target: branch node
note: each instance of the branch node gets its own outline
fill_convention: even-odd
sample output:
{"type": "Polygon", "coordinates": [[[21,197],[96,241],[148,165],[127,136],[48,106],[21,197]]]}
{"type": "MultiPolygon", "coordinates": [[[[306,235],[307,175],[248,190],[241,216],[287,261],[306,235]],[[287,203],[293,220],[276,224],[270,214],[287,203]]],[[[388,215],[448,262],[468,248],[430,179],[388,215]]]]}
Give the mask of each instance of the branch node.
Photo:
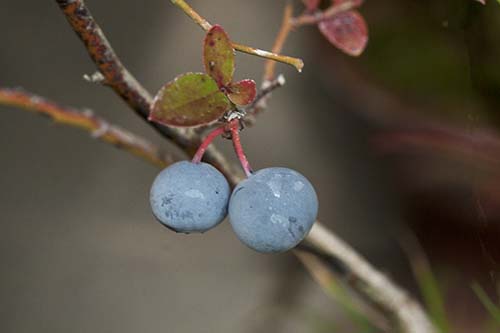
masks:
{"type": "Polygon", "coordinates": [[[86,116],[84,117],[93,118],[95,116],[94,111],[88,108],[83,108],[81,112],[82,112],[82,115],[86,116]]]}
{"type": "Polygon", "coordinates": [[[96,139],[100,138],[107,134],[107,133],[110,129],[110,125],[106,122],[101,120],[97,129],[91,132],[91,136],[96,139]]]}
{"type": "Polygon", "coordinates": [[[106,79],[102,73],[98,71],[97,71],[90,75],[88,74],[84,74],[83,77],[84,80],[90,83],[106,85],[107,84],[106,79]]]}

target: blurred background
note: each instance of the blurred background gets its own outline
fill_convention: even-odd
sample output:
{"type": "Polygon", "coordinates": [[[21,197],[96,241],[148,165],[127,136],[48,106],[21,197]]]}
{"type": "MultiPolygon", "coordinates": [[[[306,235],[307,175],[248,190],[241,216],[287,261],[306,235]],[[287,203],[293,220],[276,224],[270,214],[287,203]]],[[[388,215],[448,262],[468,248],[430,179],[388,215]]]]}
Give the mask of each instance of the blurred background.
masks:
{"type": "MultiPolygon", "coordinates": [[[[400,284],[419,294],[404,243],[415,234],[438,280],[454,332],[485,332],[491,319],[469,286],[477,281],[495,302],[499,295],[500,225],[500,92],[500,4],[491,0],[484,7],[473,0],[366,1],[361,10],[368,24],[370,40],[364,55],[353,59],[331,46],[315,27],[305,27],[292,34],[283,53],[303,58],[306,65],[302,75],[281,64],[277,69],[287,77],[287,85],[274,93],[269,109],[252,128],[243,133],[242,140],[254,169],[281,165],[299,170],[315,185],[321,202],[319,219],[400,284]]],[[[44,332],[318,332],[345,331],[352,325],[336,303],[326,296],[292,254],[262,255],[249,250],[236,239],[227,222],[203,235],[178,235],[159,225],[151,215],[148,200],[149,186],[159,170],[130,155],[93,139],[85,132],[58,125],[30,113],[0,106],[0,332],[44,332]]],[[[149,126],[141,121],[110,89],[85,82],[81,76],[95,72],[95,67],[54,1],[0,1],[0,86],[22,88],[69,106],[91,110],[110,121],[169,147],[149,126]]],[[[153,93],[181,72],[202,70],[201,53],[202,31],[167,0],[132,1],[85,1],[125,65],[153,93]]],[[[190,4],[213,23],[221,23],[234,41],[270,50],[279,27],[285,1],[190,0],[190,4]]],[[[236,78],[261,78],[264,61],[238,52],[236,78]]],[[[230,143],[219,140],[217,145],[232,157],[230,143]]]]}

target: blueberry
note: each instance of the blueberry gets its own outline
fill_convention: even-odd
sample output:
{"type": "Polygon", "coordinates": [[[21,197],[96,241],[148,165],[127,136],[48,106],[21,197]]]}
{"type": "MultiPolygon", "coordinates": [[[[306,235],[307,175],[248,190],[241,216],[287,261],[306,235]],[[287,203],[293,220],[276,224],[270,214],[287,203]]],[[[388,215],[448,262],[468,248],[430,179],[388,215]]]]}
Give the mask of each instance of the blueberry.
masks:
{"type": "Polygon", "coordinates": [[[163,225],[177,232],[189,233],[198,232],[204,232],[214,227],[222,221],[227,214],[227,209],[230,193],[230,187],[225,177],[211,165],[204,163],[194,163],[187,161],[181,161],[166,168],[155,178],[150,193],[150,203],[154,215],[163,225]]]}
{"type": "Polygon", "coordinates": [[[230,222],[237,236],[244,244],[257,251],[266,253],[286,251],[294,247],[303,240],[311,228],[317,216],[318,206],[318,200],[314,188],[306,178],[294,170],[283,168],[268,168],[259,171],[240,183],[233,191],[229,205],[229,214],[230,222]]]}

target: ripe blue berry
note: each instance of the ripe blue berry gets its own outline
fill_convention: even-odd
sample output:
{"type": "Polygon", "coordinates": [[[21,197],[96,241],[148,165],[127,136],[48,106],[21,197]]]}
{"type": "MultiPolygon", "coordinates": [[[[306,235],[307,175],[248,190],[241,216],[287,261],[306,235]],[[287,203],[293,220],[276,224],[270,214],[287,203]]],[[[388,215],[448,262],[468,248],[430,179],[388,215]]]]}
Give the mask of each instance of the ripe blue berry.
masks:
{"type": "Polygon", "coordinates": [[[154,181],[150,193],[150,202],[153,213],[158,220],[167,227],[177,232],[189,233],[198,232],[204,232],[214,227],[222,221],[227,214],[227,209],[230,193],[230,188],[226,179],[217,169],[207,163],[194,163],[187,161],[183,161],[174,164],[163,170],[154,181]]]}
{"type": "Polygon", "coordinates": [[[229,214],[230,222],[239,239],[250,248],[260,252],[283,252],[295,247],[307,234],[311,228],[316,218],[318,209],[318,201],[314,188],[306,178],[294,170],[283,168],[268,168],[259,171],[240,183],[233,191],[229,205],[229,214]]]}

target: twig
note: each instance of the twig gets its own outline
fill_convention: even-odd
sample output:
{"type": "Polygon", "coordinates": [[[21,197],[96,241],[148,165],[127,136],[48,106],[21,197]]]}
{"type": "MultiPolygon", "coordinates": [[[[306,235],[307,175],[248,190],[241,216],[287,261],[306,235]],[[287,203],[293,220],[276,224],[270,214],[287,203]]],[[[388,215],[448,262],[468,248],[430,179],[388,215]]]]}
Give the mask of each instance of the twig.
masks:
{"type": "Polygon", "coordinates": [[[106,80],[102,73],[98,71],[97,71],[90,75],[88,74],[84,74],[83,77],[84,80],[90,83],[102,84],[106,84],[106,80]]]}
{"type": "Polygon", "coordinates": [[[339,3],[335,2],[327,9],[325,11],[312,14],[304,14],[296,18],[292,19],[291,23],[293,27],[298,27],[306,25],[316,24],[324,20],[326,20],[342,12],[348,11],[359,7],[363,2],[362,0],[352,0],[348,1],[344,1],[339,3]]]}
{"type": "MultiPolygon", "coordinates": [[[[123,65],[113,49],[99,26],[86,6],[83,0],[55,0],[65,15],[69,23],[75,32],[85,45],[89,55],[103,76],[105,84],[110,87],[143,119],[147,119],[152,101],[152,97],[127,69],[123,65]]],[[[162,135],[179,143],[184,146],[191,146],[193,139],[185,131],[173,128],[162,126],[155,123],[151,123],[162,135]]]]}
{"type": "MultiPolygon", "coordinates": [[[[285,5],[281,26],[274,43],[272,50],[275,53],[281,53],[285,43],[289,36],[291,31],[295,28],[307,24],[315,24],[321,21],[332,17],[342,12],[350,10],[358,7],[362,4],[363,0],[352,0],[339,3],[334,3],[326,10],[322,12],[317,12],[313,14],[307,12],[295,18],[293,16],[293,7],[290,2],[285,5]]],[[[261,99],[257,98],[255,102],[248,108],[249,113],[254,113],[245,122],[250,125],[255,123],[257,114],[263,111],[267,108],[267,102],[270,97],[270,91],[266,92],[267,88],[276,84],[275,75],[276,62],[268,58],[265,64],[263,80],[261,87],[262,91],[265,92],[261,99]]],[[[204,19],[200,17],[201,20],[200,25],[207,23],[204,19]]],[[[272,90],[284,84],[283,80],[283,84],[275,86],[272,90]]]]}
{"type": "Polygon", "coordinates": [[[254,109],[259,108],[265,107],[266,102],[269,97],[274,90],[283,86],[286,84],[286,80],[284,76],[280,74],[277,78],[269,81],[265,81],[262,85],[262,89],[259,92],[254,100],[247,108],[247,112],[254,112],[254,109]]]}
{"type": "Polygon", "coordinates": [[[95,21],[90,12],[85,5],[83,0],[55,0],[64,13],[69,23],[85,45],[90,56],[104,77],[107,84],[119,95],[140,115],[145,119],[148,115],[151,96],[123,65],[112,48],[99,26],[95,21]]]}
{"type": "Polygon", "coordinates": [[[82,112],[68,107],[64,107],[41,97],[18,89],[0,88],[0,104],[2,105],[20,108],[48,116],[56,122],[85,130],[91,133],[93,137],[123,149],[161,168],[165,167],[173,161],[172,157],[161,151],[160,149],[144,139],[139,137],[132,133],[113,125],[87,111],[82,112]]]}
{"type": "MultiPolygon", "coordinates": [[[[237,43],[232,43],[234,49],[241,52],[280,62],[294,66],[297,70],[297,71],[301,72],[304,66],[302,59],[282,55],[272,52],[262,50],[241,44],[237,43]]],[[[177,6],[196,23],[200,26],[203,30],[208,31],[212,26],[207,20],[200,15],[188,4],[183,0],[171,0],[172,3],[177,6]]]]}
{"type": "MultiPolygon", "coordinates": [[[[293,6],[290,2],[285,5],[284,12],[281,27],[275,40],[272,50],[273,53],[281,53],[284,45],[293,27],[291,23],[291,20],[293,16],[293,6]]],[[[263,83],[270,81],[274,79],[275,73],[276,62],[270,59],[266,61],[263,79],[263,83]]]]}
{"type": "Polygon", "coordinates": [[[200,15],[188,4],[185,1],[181,0],[171,0],[172,3],[177,6],[196,23],[204,30],[207,31],[211,29],[212,28],[212,24],[211,24],[204,18],[200,15]]]}
{"type": "Polygon", "coordinates": [[[246,125],[253,125],[256,120],[256,116],[267,108],[267,103],[271,96],[273,91],[285,85],[286,81],[283,75],[279,75],[276,79],[269,81],[264,81],[261,89],[254,100],[246,109],[247,115],[244,120],[246,125]]]}
{"type": "Polygon", "coordinates": [[[407,333],[436,333],[437,331],[420,305],[408,294],[395,283],[378,271],[372,266],[351,247],[317,221],[316,222],[306,240],[329,255],[338,259],[342,262],[351,275],[350,285],[362,295],[373,302],[390,315],[394,316],[398,323],[401,331],[407,333]]]}

